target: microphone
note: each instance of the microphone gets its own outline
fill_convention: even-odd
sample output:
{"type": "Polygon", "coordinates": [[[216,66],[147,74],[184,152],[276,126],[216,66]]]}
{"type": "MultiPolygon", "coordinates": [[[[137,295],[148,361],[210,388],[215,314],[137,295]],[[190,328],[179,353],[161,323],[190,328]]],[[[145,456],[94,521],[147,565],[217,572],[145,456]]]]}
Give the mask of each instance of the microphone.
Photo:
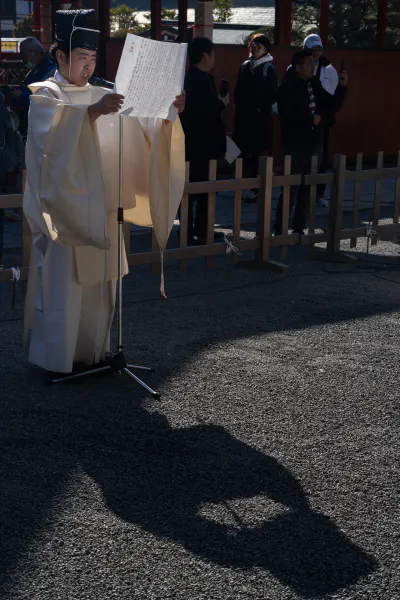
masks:
{"type": "Polygon", "coordinates": [[[87,81],[92,85],[98,87],[102,87],[110,89],[114,89],[114,84],[102,78],[93,76],[87,81]]]}

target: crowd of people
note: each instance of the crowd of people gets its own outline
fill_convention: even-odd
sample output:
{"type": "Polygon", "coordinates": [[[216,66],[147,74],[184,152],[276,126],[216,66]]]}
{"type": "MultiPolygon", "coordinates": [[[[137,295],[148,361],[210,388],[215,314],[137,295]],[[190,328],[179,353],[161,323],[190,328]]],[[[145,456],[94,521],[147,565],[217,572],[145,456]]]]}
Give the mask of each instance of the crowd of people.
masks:
{"type": "MultiPolygon", "coordinates": [[[[303,50],[295,53],[280,85],[270,52],[271,44],[266,35],[255,34],[249,44],[249,58],[240,67],[234,92],[235,116],[233,138],[240,150],[243,159],[245,176],[256,177],[258,173],[259,156],[272,152],[272,118],[277,112],[281,120],[282,130],[282,142],[285,154],[292,156],[292,173],[306,174],[309,170],[312,156],[318,156],[320,172],[325,172],[329,165],[329,133],[335,121],[335,115],[344,101],[348,77],[343,69],[339,75],[334,67],[322,54],[323,47],[319,35],[313,34],[305,38],[303,50]]],[[[223,112],[229,103],[229,94],[223,95],[216,89],[212,73],[215,61],[214,45],[208,38],[195,38],[189,48],[190,69],[185,78],[186,106],[181,118],[186,138],[186,157],[190,164],[190,181],[208,180],[208,162],[213,159],[223,159],[226,149],[226,136],[223,123],[223,112]]],[[[207,194],[197,194],[190,197],[188,236],[189,244],[203,243],[207,225],[207,194]]],[[[302,185],[290,187],[290,212],[294,211],[292,224],[294,232],[302,234],[306,225],[309,203],[309,187],[302,185]]],[[[282,234],[282,196],[277,207],[274,231],[276,235],[282,234]]],[[[318,186],[318,204],[326,206],[324,198],[325,186],[318,186]]],[[[253,189],[246,201],[256,201],[256,194],[253,189]]]]}
{"type": "MultiPolygon", "coordinates": [[[[234,91],[234,122],[233,139],[241,151],[245,177],[256,177],[258,173],[259,156],[273,153],[273,114],[279,114],[282,127],[282,143],[285,154],[292,157],[292,172],[304,174],[309,170],[311,157],[318,156],[320,172],[325,172],[329,166],[329,138],[336,114],[344,100],[347,75],[343,70],[339,76],[334,66],[324,57],[321,38],[313,33],[304,40],[303,50],[295,53],[280,86],[271,53],[271,43],[265,34],[255,34],[249,44],[249,58],[240,67],[234,91]]],[[[208,180],[209,160],[223,158],[226,151],[226,134],[224,126],[223,112],[230,102],[229,93],[218,93],[212,74],[215,61],[214,44],[207,38],[195,38],[189,47],[190,67],[185,77],[186,106],[181,118],[186,140],[186,158],[190,165],[190,182],[208,180]]],[[[56,65],[36,38],[30,37],[21,43],[21,57],[29,71],[22,88],[8,92],[7,103],[13,111],[7,110],[4,97],[0,94],[0,122],[1,150],[7,154],[6,147],[14,146],[11,155],[15,157],[15,138],[11,133],[11,127],[25,137],[27,130],[30,92],[29,85],[49,79],[56,72],[56,65]]],[[[192,195],[189,204],[188,241],[190,245],[205,243],[207,228],[207,194],[192,195]]],[[[290,212],[294,211],[292,227],[295,232],[302,233],[306,225],[309,191],[306,186],[292,186],[290,196],[290,212]]],[[[15,160],[4,161],[0,176],[0,185],[4,191],[9,173],[16,169],[15,160]]],[[[278,204],[273,232],[280,235],[282,228],[282,197],[278,204]]],[[[324,184],[317,187],[317,202],[319,206],[327,206],[324,184]]],[[[92,76],[91,84],[109,87],[113,84],[92,76]]],[[[245,191],[246,202],[256,202],[256,190],[245,191]]],[[[3,214],[0,212],[0,246],[2,246],[3,214]]]]}

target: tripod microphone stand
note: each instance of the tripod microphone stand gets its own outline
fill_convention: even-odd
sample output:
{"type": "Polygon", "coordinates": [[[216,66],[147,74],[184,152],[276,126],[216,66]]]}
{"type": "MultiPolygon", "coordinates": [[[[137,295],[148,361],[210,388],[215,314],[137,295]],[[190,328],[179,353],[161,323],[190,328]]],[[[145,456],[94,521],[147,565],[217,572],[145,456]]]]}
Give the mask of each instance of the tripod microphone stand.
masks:
{"type": "Polygon", "coordinates": [[[115,354],[106,360],[106,365],[88,370],[81,373],[73,374],[57,379],[53,379],[53,384],[59,383],[92,375],[97,373],[109,371],[113,373],[126,374],[142,387],[152,396],[157,399],[161,395],[152,389],[135,374],[134,371],[154,372],[153,368],[129,364],[127,362],[123,352],[122,335],[122,276],[123,230],[124,214],[122,202],[122,181],[123,177],[122,166],[123,142],[123,125],[122,116],[119,114],[119,199],[117,216],[118,228],[118,261],[117,298],[117,345],[115,354]]]}

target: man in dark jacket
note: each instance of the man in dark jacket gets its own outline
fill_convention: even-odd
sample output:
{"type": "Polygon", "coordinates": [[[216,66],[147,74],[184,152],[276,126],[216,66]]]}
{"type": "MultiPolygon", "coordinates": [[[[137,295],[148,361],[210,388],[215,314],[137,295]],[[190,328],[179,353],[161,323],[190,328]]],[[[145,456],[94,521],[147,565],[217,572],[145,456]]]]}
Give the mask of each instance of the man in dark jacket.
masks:
{"type": "MultiPolygon", "coordinates": [[[[291,173],[304,175],[309,172],[312,156],[318,156],[321,160],[322,148],[322,139],[324,119],[329,117],[334,110],[338,110],[344,101],[347,82],[347,74],[343,71],[340,75],[339,83],[333,96],[325,91],[319,79],[314,76],[314,65],[311,53],[307,51],[302,51],[294,54],[291,68],[286,74],[283,82],[278,91],[278,108],[282,123],[282,129],[283,143],[285,155],[291,155],[292,159],[291,173]]],[[[309,205],[309,195],[310,191],[308,186],[291,186],[290,197],[290,213],[296,204],[293,222],[293,229],[295,233],[302,234],[306,224],[309,205]]],[[[282,233],[282,210],[283,200],[282,194],[278,204],[274,231],[278,235],[282,233]]]]}
{"type": "MultiPolygon", "coordinates": [[[[329,60],[322,55],[323,47],[320,36],[316,34],[311,34],[305,38],[303,49],[310,51],[312,53],[314,64],[314,75],[319,78],[324,89],[332,95],[335,93],[339,80],[338,74],[335,68],[329,60]]],[[[319,172],[324,174],[329,166],[329,142],[330,130],[336,121],[334,111],[324,119],[323,145],[322,157],[319,172]]],[[[323,198],[326,187],[324,183],[317,186],[317,202],[319,206],[328,207],[328,202],[323,198]]]]}
{"type": "MultiPolygon", "coordinates": [[[[271,45],[266,35],[256,34],[252,38],[249,44],[250,59],[246,61],[241,65],[235,89],[235,124],[233,138],[235,142],[242,151],[246,176],[251,177],[257,177],[259,158],[267,150],[271,148],[272,142],[272,111],[276,101],[278,86],[278,79],[275,69],[272,64],[273,58],[270,53],[271,45]]],[[[256,200],[256,195],[253,191],[248,200],[256,200]]]]}
{"type": "MultiPolygon", "coordinates": [[[[209,74],[215,63],[214,46],[211,40],[199,37],[194,39],[188,48],[188,53],[191,66],[185,78],[186,104],[185,109],[181,116],[181,121],[185,135],[186,149],[186,160],[190,162],[189,181],[209,181],[209,161],[223,157],[226,152],[226,137],[222,117],[222,112],[229,102],[229,95],[223,98],[217,93],[213,77],[209,74]]],[[[190,195],[189,202],[188,243],[205,242],[207,235],[207,218],[208,198],[207,194],[190,195]],[[195,220],[193,223],[193,206],[196,200],[196,209],[195,220]]]]}

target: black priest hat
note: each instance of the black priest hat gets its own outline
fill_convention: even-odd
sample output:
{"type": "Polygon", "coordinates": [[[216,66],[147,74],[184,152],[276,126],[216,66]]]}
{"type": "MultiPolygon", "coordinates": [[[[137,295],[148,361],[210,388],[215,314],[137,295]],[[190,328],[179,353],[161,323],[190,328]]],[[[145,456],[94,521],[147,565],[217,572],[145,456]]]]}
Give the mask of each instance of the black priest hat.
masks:
{"type": "Polygon", "coordinates": [[[96,11],[92,9],[84,10],[61,10],[56,12],[55,33],[55,40],[58,44],[60,49],[67,52],[76,48],[83,48],[90,50],[97,51],[99,46],[99,34],[98,21],[96,15],[96,11]]]}

